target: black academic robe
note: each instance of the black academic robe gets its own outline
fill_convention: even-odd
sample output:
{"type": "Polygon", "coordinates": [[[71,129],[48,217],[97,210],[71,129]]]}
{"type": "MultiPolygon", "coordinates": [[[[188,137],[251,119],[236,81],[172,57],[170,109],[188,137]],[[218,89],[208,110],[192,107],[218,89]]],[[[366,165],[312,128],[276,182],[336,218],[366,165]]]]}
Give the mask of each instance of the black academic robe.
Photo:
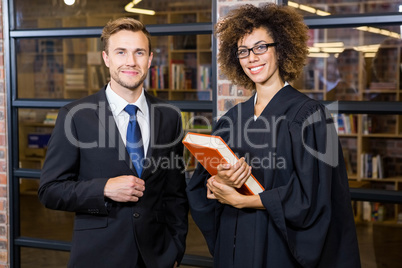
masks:
{"type": "Polygon", "coordinates": [[[199,164],[187,187],[192,216],[205,237],[210,251],[214,258],[215,267],[229,268],[258,267],[349,267],[360,267],[360,259],[345,166],[340,144],[334,127],[332,119],[323,105],[299,92],[290,86],[286,86],[276,94],[258,118],[254,120],[254,97],[234,107],[219,119],[212,134],[221,136],[239,157],[245,156],[247,163],[252,166],[252,173],[266,189],[259,195],[266,210],[238,209],[206,198],[206,181],[210,176],[199,164]]]}

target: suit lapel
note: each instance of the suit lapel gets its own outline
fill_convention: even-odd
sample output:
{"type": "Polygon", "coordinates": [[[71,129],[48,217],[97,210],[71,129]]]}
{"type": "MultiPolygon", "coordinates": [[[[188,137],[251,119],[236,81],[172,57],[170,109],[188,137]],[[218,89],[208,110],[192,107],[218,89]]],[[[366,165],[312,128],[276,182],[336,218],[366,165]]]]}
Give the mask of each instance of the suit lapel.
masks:
{"type": "Polygon", "coordinates": [[[104,129],[99,129],[100,133],[105,133],[104,138],[100,137],[100,146],[109,146],[109,148],[114,148],[117,152],[118,156],[118,160],[123,160],[132,171],[133,171],[134,175],[138,176],[127,151],[113,116],[110,105],[106,97],[105,88],[98,93],[98,108],[96,111],[100,124],[100,128],[104,129]]]}
{"type": "Polygon", "coordinates": [[[148,148],[146,157],[147,159],[147,163],[151,163],[145,167],[144,168],[142,176],[146,178],[151,171],[154,164],[152,161],[154,161],[153,157],[153,148],[152,144],[155,144],[158,139],[159,132],[160,128],[160,121],[161,117],[159,108],[157,106],[158,102],[151,96],[145,91],[145,94],[148,106],[150,118],[150,140],[148,148]]]}

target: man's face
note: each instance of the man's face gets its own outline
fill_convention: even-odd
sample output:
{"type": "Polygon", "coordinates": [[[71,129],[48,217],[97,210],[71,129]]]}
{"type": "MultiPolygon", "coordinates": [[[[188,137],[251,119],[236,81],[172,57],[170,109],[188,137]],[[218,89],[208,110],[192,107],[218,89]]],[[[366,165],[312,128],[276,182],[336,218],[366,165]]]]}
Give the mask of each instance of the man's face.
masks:
{"type": "Polygon", "coordinates": [[[147,75],[149,67],[150,67],[153,55],[149,53],[148,38],[140,31],[134,32],[126,30],[122,30],[110,36],[107,54],[104,50],[102,54],[105,64],[109,69],[111,77],[111,86],[113,89],[118,91],[127,89],[133,91],[138,89],[142,89],[144,81],[147,75]]]}

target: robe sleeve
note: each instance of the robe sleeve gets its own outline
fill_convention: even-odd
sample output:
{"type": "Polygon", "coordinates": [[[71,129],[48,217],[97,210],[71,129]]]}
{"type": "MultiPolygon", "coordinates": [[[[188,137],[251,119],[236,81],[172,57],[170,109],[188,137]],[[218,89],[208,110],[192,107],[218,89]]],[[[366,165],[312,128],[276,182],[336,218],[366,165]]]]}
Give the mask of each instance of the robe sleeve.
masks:
{"type": "MultiPolygon", "coordinates": [[[[212,176],[203,167],[199,162],[193,175],[189,181],[186,189],[189,203],[191,216],[201,231],[207,243],[210,252],[213,257],[214,253],[215,247],[220,221],[220,217],[223,207],[223,205],[216,200],[207,199],[207,186],[206,188],[207,180],[212,176]]],[[[212,135],[217,135],[227,142],[230,133],[230,129],[229,125],[232,120],[227,117],[222,117],[217,123],[212,131],[212,135]]]]}
{"type": "MultiPolygon", "coordinates": [[[[289,133],[292,149],[292,157],[288,157],[292,163],[287,163],[288,168],[292,168],[291,174],[287,184],[264,192],[260,194],[261,199],[271,218],[280,231],[287,242],[289,248],[293,255],[303,267],[317,267],[325,242],[331,220],[333,205],[331,187],[340,180],[347,180],[341,148],[332,119],[322,105],[318,104],[309,105],[305,104],[298,112],[294,119],[289,122],[289,133]]],[[[337,192],[336,195],[349,196],[348,188],[344,187],[341,192],[337,192]]]]}

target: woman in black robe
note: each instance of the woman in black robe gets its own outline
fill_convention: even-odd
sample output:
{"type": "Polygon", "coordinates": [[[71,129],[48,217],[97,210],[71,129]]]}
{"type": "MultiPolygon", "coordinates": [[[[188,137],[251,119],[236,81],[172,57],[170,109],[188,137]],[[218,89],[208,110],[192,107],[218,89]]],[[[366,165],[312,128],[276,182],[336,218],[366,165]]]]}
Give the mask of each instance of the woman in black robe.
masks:
{"type": "Polygon", "coordinates": [[[268,4],[258,8],[251,5],[245,5],[231,12],[217,24],[216,29],[220,44],[218,61],[223,72],[233,83],[256,91],[255,95],[245,102],[237,105],[220,118],[213,130],[213,134],[221,136],[241,159],[237,165],[220,165],[217,176],[211,176],[200,164],[189,182],[187,190],[192,216],[205,237],[216,267],[222,268],[267,267],[361,267],[346,171],[342,151],[331,117],[323,105],[299,92],[287,83],[295,79],[302,69],[308,53],[307,40],[307,29],[302,17],[289,7],[268,4]],[[257,195],[243,195],[236,191],[244,182],[251,172],[266,190],[257,195]]]}

